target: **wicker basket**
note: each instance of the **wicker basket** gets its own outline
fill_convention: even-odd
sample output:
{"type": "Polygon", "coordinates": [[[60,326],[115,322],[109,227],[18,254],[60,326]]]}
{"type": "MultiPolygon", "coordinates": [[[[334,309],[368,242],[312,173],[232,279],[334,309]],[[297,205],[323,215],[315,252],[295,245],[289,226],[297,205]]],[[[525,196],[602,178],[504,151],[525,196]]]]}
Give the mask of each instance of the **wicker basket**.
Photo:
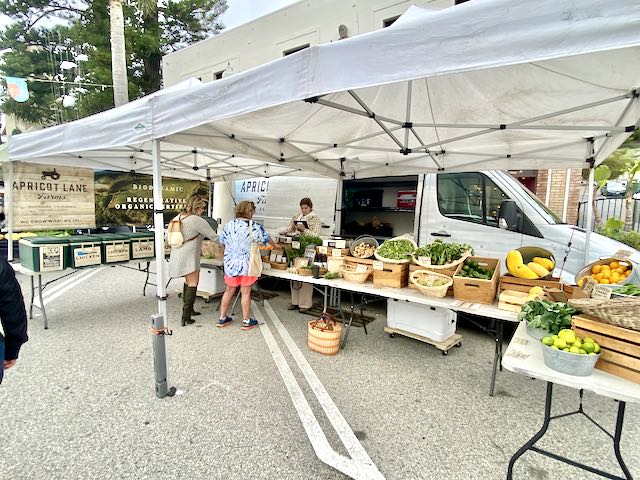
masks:
{"type": "Polygon", "coordinates": [[[604,322],[621,327],[640,331],[640,299],[630,298],[612,298],[608,300],[604,300],[588,298],[570,299],[569,304],[575,308],[604,322]]]}
{"type": "Polygon", "coordinates": [[[286,270],[288,265],[287,263],[283,262],[269,262],[271,266],[273,269],[282,270],[286,270]]]}
{"type": "Polygon", "coordinates": [[[411,271],[410,279],[413,284],[420,290],[423,295],[438,298],[445,298],[448,288],[453,285],[453,280],[451,277],[427,270],[417,270],[412,272],[411,271]],[[434,280],[436,279],[442,279],[447,282],[445,284],[438,286],[427,286],[423,285],[418,281],[425,281],[434,280]]]}
{"type": "MultiPolygon", "coordinates": [[[[391,259],[383,257],[378,254],[378,248],[374,251],[374,255],[377,260],[387,263],[401,264],[408,263],[411,261],[409,257],[405,260],[399,260],[391,259]]],[[[388,240],[394,241],[399,240],[406,240],[412,243],[414,247],[414,250],[418,248],[417,243],[411,235],[407,234],[392,238],[388,240]]]]}
{"type": "Polygon", "coordinates": [[[455,261],[447,264],[441,265],[436,265],[420,261],[419,258],[414,255],[411,256],[412,262],[416,264],[427,269],[435,271],[442,270],[450,270],[455,271],[456,267],[465,261],[468,257],[472,256],[472,252],[467,251],[462,257],[455,261]]]}
{"type": "Polygon", "coordinates": [[[312,270],[307,268],[298,268],[297,270],[297,274],[301,276],[312,276],[312,270]]]}
{"type": "Polygon", "coordinates": [[[354,282],[359,283],[363,283],[366,281],[373,271],[372,267],[367,266],[365,272],[360,272],[356,271],[356,266],[349,263],[344,263],[340,268],[340,272],[342,276],[345,280],[354,282]]]}
{"type": "Polygon", "coordinates": [[[343,327],[335,322],[334,317],[324,312],[319,319],[308,322],[308,346],[310,350],[318,352],[325,355],[334,355],[339,352],[341,335],[343,327]]]}

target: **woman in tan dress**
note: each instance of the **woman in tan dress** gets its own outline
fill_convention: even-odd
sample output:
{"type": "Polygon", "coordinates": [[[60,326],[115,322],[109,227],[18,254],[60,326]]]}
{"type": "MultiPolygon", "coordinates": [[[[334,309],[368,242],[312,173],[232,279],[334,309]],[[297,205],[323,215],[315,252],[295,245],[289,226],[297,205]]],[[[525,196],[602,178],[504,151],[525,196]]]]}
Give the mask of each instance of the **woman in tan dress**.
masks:
{"type": "Polygon", "coordinates": [[[190,316],[201,314],[193,310],[199,278],[200,268],[200,256],[202,241],[204,237],[217,242],[219,237],[206,220],[201,217],[206,209],[206,202],[204,197],[199,194],[189,199],[185,208],[179,215],[182,225],[182,233],[185,241],[181,246],[172,248],[169,261],[169,278],[186,277],[183,289],[183,309],[181,325],[184,326],[196,322],[190,316]]]}

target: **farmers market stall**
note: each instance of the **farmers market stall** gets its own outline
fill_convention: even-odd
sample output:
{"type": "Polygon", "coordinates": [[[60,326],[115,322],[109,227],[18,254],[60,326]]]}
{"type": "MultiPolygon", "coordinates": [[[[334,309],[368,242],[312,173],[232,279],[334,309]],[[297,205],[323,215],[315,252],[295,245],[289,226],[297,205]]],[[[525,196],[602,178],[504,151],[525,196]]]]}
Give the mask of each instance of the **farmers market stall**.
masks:
{"type": "MultiPolygon", "coordinates": [[[[156,252],[161,252],[163,242],[161,173],[196,178],[226,178],[230,176],[313,175],[365,177],[415,172],[475,170],[481,168],[512,169],[521,164],[531,168],[580,168],[598,165],[637,127],[640,116],[638,93],[640,34],[636,26],[640,8],[633,0],[606,4],[593,0],[576,3],[568,0],[539,2],[533,10],[525,3],[505,1],[472,2],[435,12],[413,9],[390,28],[309,49],[219,81],[164,91],[115,109],[68,124],[12,137],[10,146],[9,179],[14,161],[34,161],[42,163],[153,172],[156,252]]],[[[156,395],[169,395],[163,337],[156,337],[156,395]]],[[[153,316],[155,333],[167,330],[165,288],[157,285],[158,313],[153,316]]],[[[377,277],[404,278],[408,265],[386,269],[377,277]]],[[[162,276],[164,265],[158,260],[158,273],[162,276]]]]}

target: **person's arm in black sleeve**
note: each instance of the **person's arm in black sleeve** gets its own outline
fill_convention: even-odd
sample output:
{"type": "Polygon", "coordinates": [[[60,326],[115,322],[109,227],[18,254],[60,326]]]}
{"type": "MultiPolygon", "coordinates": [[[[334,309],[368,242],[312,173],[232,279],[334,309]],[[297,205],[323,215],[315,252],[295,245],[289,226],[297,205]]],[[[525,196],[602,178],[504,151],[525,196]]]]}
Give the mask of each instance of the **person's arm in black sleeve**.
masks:
{"type": "Polygon", "coordinates": [[[15,362],[18,357],[21,346],[28,340],[27,331],[27,317],[23,298],[21,290],[13,269],[5,259],[0,259],[0,319],[4,333],[4,363],[5,369],[11,367],[15,362]]]}

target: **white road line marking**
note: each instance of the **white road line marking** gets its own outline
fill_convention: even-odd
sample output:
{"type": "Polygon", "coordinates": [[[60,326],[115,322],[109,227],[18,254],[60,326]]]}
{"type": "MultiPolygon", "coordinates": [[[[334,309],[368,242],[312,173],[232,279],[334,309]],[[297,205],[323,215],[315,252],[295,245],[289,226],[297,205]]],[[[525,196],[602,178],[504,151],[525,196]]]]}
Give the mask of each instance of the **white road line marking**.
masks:
{"type": "MultiPolygon", "coordinates": [[[[385,479],[366,452],[342,415],[296,345],[286,329],[279,320],[269,303],[265,301],[265,309],[303,373],[312,390],[320,402],[329,420],[345,446],[353,458],[346,458],[333,450],[319,424],[272,334],[268,324],[261,324],[260,329],[270,350],[286,386],[316,454],[321,461],[355,479],[385,479]]],[[[253,301],[252,310],[258,319],[264,322],[262,315],[253,301]]]]}
{"type": "MultiPolygon", "coordinates": [[[[367,478],[359,476],[357,466],[352,460],[337,453],[332,449],[325,436],[304,395],[278,345],[267,323],[262,323],[259,328],[265,340],[292,400],[295,408],[316,454],[321,461],[338,470],[352,478],[367,478]]],[[[264,322],[262,315],[253,301],[252,311],[258,320],[264,322]]]]}
{"type": "MultiPolygon", "coordinates": [[[[73,276],[67,280],[60,284],[59,284],[53,289],[43,293],[43,303],[46,305],[62,295],[72,288],[87,280],[92,276],[103,270],[103,267],[98,267],[73,276]]],[[[39,306],[39,300],[36,294],[34,298],[34,303],[39,306]]]]}

